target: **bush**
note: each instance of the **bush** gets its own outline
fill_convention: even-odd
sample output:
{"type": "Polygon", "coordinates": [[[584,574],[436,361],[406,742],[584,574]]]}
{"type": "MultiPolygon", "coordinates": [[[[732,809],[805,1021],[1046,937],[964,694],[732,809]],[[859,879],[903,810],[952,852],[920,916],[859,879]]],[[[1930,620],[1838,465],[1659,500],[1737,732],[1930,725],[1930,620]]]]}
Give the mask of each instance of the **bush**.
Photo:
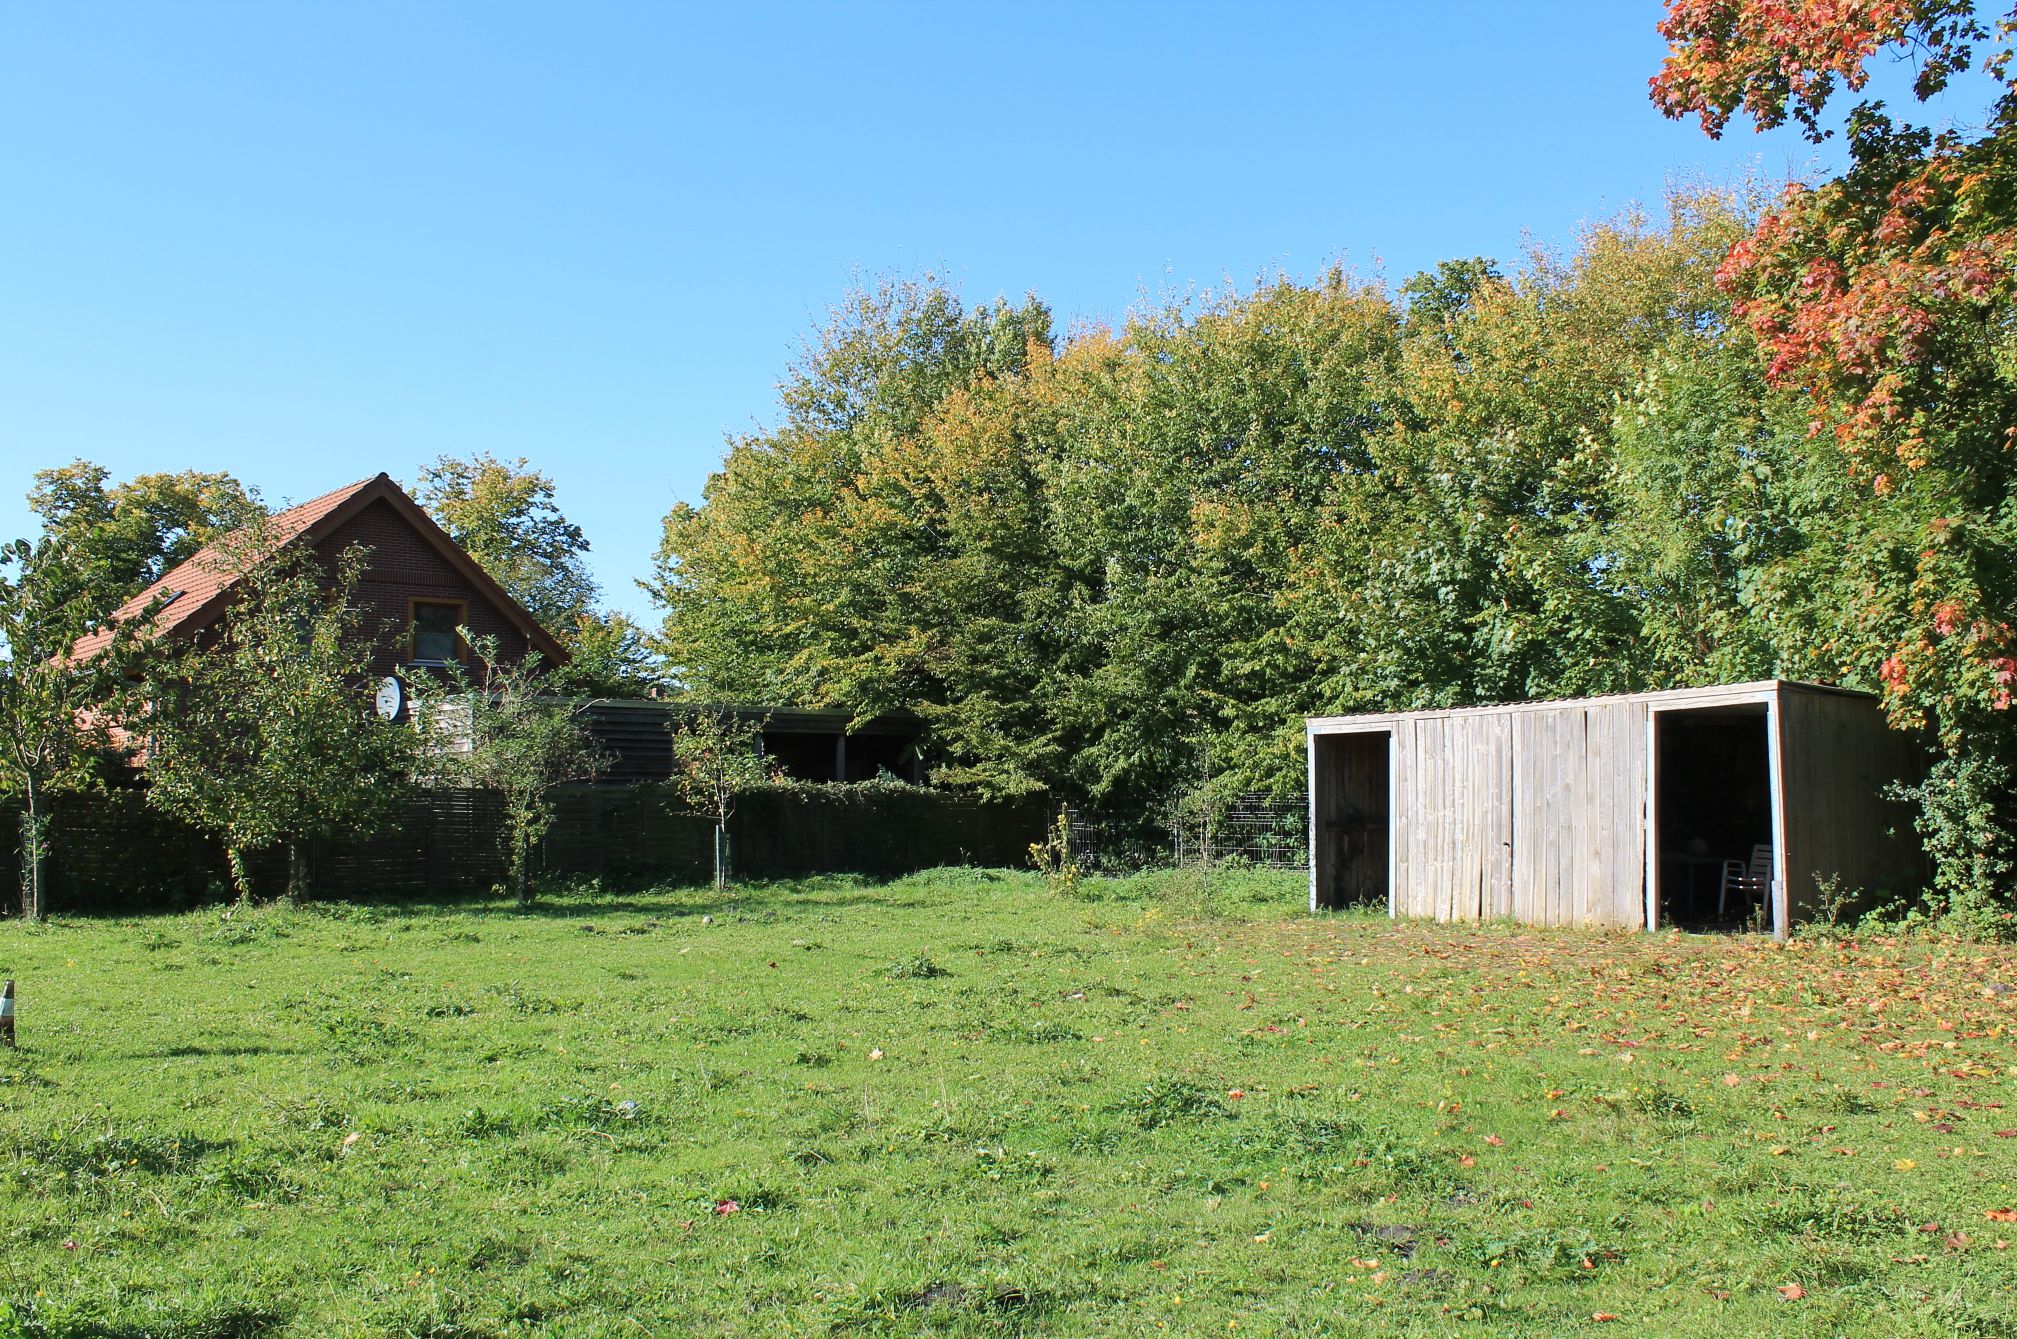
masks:
{"type": "Polygon", "coordinates": [[[2013,875],[2017,875],[2017,793],[2013,793],[2013,768],[2003,759],[1987,752],[1952,754],[1938,759],[1920,785],[1899,788],[1896,795],[1919,805],[1916,825],[1932,865],[1937,914],[1964,935],[2008,937],[2012,928],[2013,875]]]}

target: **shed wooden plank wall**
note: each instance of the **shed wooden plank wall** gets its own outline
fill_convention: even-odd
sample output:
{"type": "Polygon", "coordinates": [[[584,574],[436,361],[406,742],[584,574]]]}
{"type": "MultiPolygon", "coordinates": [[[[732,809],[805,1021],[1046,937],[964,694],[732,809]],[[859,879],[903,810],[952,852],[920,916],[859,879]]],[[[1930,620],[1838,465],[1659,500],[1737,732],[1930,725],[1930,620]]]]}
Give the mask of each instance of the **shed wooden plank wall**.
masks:
{"type": "MultiPolygon", "coordinates": [[[[1764,682],[1502,707],[1312,719],[1313,818],[1330,813],[1341,800],[1324,796],[1333,774],[1320,759],[1346,756],[1345,740],[1392,742],[1392,908],[1395,914],[1451,920],[1507,915],[1527,923],[1644,926],[1647,922],[1648,745],[1653,713],[1770,707],[1779,757],[1775,809],[1794,919],[1813,908],[1817,874],[1837,874],[1849,885],[1905,890],[1923,880],[1923,857],[1911,833],[1908,808],[1882,800],[1886,782],[1919,776],[1923,752],[1910,736],[1889,730],[1872,697],[1795,683],[1764,682]]],[[[1312,905],[1335,905],[1346,882],[1362,893],[1378,873],[1368,861],[1353,866],[1345,847],[1320,842],[1312,877],[1312,905]]]]}
{"type": "MultiPolygon", "coordinates": [[[[1348,772],[1339,740],[1392,738],[1394,813],[1392,908],[1397,915],[1453,920],[1508,917],[1539,924],[1643,925],[1646,705],[1638,700],[1571,704],[1545,711],[1470,712],[1393,717],[1374,734],[1317,735],[1314,747],[1317,821],[1336,821],[1348,772]]],[[[1365,892],[1361,885],[1374,875],[1371,862],[1350,862],[1344,849],[1320,840],[1314,902],[1322,906],[1365,892]]]]}
{"type": "Polygon", "coordinates": [[[1516,712],[1493,718],[1511,723],[1511,888],[1504,910],[1485,914],[1506,914],[1530,924],[1643,925],[1646,705],[1635,700],[1568,705],[1556,710],[1516,712]]]}
{"type": "Polygon", "coordinates": [[[1451,920],[1512,913],[1514,883],[1512,821],[1512,727],[1506,716],[1471,715],[1402,719],[1394,733],[1397,809],[1411,819],[1396,824],[1393,908],[1397,914],[1451,920]]]}
{"type": "Polygon", "coordinates": [[[1924,856],[1913,829],[1911,805],[1884,800],[1883,791],[1891,780],[1916,780],[1923,772],[1924,751],[1911,734],[1890,729],[1868,698],[1789,685],[1781,697],[1788,895],[1796,921],[1815,911],[1818,877],[1838,876],[1846,888],[1904,891],[1924,884],[1924,856]]]}

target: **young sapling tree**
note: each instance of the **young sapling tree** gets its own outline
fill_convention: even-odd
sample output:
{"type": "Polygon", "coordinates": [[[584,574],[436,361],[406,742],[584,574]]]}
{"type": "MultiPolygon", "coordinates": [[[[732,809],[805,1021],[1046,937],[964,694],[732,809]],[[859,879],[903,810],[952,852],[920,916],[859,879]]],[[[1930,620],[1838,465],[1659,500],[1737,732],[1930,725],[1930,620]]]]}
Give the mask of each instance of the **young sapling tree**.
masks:
{"type": "Polygon", "coordinates": [[[74,657],[71,648],[102,623],[87,564],[68,539],[46,536],[38,542],[19,540],[0,548],[0,786],[21,793],[22,915],[31,921],[45,917],[52,792],[92,783],[98,777],[93,765],[109,745],[105,705],[115,691],[135,637],[129,624],[115,630],[113,644],[94,657],[74,657]]]}
{"type": "Polygon", "coordinates": [[[762,721],[743,718],[730,706],[710,704],[687,705],[669,725],[674,758],[673,783],[681,800],[714,821],[714,887],[719,893],[729,886],[732,862],[728,825],[741,794],[781,779],[776,765],[762,753],[762,721]]]}
{"type": "Polygon", "coordinates": [[[499,793],[505,807],[504,841],[510,887],[521,905],[529,905],[533,896],[529,870],[532,851],[553,823],[556,787],[567,783],[594,780],[606,767],[607,759],[587,729],[581,700],[553,696],[548,668],[536,653],[514,665],[499,665],[495,639],[472,637],[464,629],[463,636],[480,671],[473,673],[460,664],[446,668],[448,699],[430,707],[423,704],[430,751],[443,761],[439,772],[466,785],[499,793]]]}

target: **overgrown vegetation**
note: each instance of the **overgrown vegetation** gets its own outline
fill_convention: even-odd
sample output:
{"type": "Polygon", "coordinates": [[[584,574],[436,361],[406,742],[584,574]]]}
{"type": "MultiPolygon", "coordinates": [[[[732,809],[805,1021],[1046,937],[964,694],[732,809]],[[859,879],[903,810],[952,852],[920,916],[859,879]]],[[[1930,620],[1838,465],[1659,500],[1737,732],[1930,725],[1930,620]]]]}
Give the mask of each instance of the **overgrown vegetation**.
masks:
{"type": "Polygon", "coordinates": [[[110,743],[108,723],[100,707],[114,694],[132,646],[130,629],[117,629],[101,657],[81,664],[71,653],[78,640],[103,626],[103,612],[92,588],[92,568],[72,540],[49,534],[34,542],[19,540],[0,548],[0,790],[21,794],[21,911],[29,921],[46,913],[46,868],[53,792],[103,782],[107,771],[104,755],[110,743]]]}
{"type": "Polygon", "coordinates": [[[0,974],[22,981],[22,1049],[0,1056],[0,1302],[32,1339],[117,1335],[1116,1335],[1993,1335],[2006,1331],[2017,1212],[2017,958],[2009,948],[1863,936],[1790,943],[1392,923],[1379,916],[1302,917],[1299,875],[1222,870],[1208,920],[1180,913],[1174,875],[1085,880],[1075,898],[1051,895],[1038,877],[963,870],[878,885],[856,880],[545,897],[541,908],[330,906],[0,927],[0,974]]]}
{"type": "Polygon", "coordinates": [[[536,652],[515,663],[501,663],[495,638],[476,637],[461,629],[475,662],[473,667],[457,662],[444,667],[440,684],[447,690],[419,710],[419,739],[428,754],[428,764],[444,781],[495,791],[503,801],[504,819],[497,836],[505,854],[509,887],[520,905],[530,904],[535,894],[529,871],[533,850],[554,822],[556,788],[567,783],[592,780],[607,767],[608,758],[587,727],[581,700],[553,697],[547,667],[536,652]]]}
{"type": "Polygon", "coordinates": [[[256,525],[243,530],[219,557],[237,570],[240,593],[220,616],[218,634],[200,646],[159,649],[121,721],[146,745],[147,803],[217,837],[224,848],[241,905],[253,897],[247,853],[284,845],[290,850],[287,896],[296,900],[306,893],[303,842],[322,836],[368,833],[390,815],[417,757],[414,733],[378,720],[371,708],[369,672],[376,635],[353,596],[364,570],[366,553],[356,548],[338,556],[329,571],[303,550],[277,549],[256,525]]]}
{"type": "Polygon", "coordinates": [[[2016,765],[2017,352],[2009,316],[2017,296],[2017,98],[2008,63],[2010,33],[1956,2],[1790,7],[1753,0],[1670,0],[1657,103],[1718,133],[1740,107],[1767,125],[1794,114],[1818,137],[1822,105],[1887,47],[1923,57],[1921,95],[1979,64],[1992,78],[1997,114],[1975,136],[1914,130],[1866,106],[1849,115],[1850,171],[1777,202],[1703,189],[1586,228],[1569,253],[1452,260],[1390,288],[1335,271],[1307,283],[1276,277],[1059,339],[1039,299],[967,308],[940,281],[892,282],[851,296],[784,382],[776,427],[736,439],[703,499],[668,516],[653,590],[667,611],[661,646],[692,683],[716,697],[927,714],[949,759],[939,779],[1004,794],[1041,790],[1120,816],[1165,815],[1213,789],[1296,788],[1303,714],[1458,705],[1787,676],[1879,691],[1896,725],[1927,731],[1943,761],[1920,799],[1944,906],[1973,928],[2009,929],[2017,798],[1993,781],[2016,765]]]}

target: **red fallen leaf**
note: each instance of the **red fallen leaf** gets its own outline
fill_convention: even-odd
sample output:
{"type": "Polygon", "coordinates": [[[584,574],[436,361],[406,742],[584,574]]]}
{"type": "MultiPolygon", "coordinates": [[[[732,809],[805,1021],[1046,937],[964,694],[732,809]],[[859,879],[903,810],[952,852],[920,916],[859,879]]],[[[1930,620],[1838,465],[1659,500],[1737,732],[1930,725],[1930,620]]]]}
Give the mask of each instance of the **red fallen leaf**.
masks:
{"type": "Polygon", "coordinates": [[[1780,1286],[1777,1290],[1781,1296],[1789,1300],[1801,1300],[1807,1295],[1805,1288],[1795,1282],[1780,1286]]]}
{"type": "Polygon", "coordinates": [[[1985,1215],[1987,1220],[1997,1222],[2017,1222],[2017,1209],[2004,1208],[1987,1211],[1985,1215]]]}
{"type": "Polygon", "coordinates": [[[1950,1234],[1943,1239],[1943,1244],[1950,1250],[1966,1250],[1973,1240],[1964,1232],[1957,1231],[1950,1234]]]}
{"type": "Polygon", "coordinates": [[[1592,1314],[1592,1322],[1615,1322],[1623,1319],[1619,1314],[1600,1311],[1592,1314]]]}
{"type": "Polygon", "coordinates": [[[1460,1166],[1467,1168],[1475,1166],[1476,1161],[1474,1157],[1468,1154],[1460,1156],[1459,1161],[1460,1166]]]}
{"type": "Polygon", "coordinates": [[[1493,1134],[1486,1137],[1485,1142],[1489,1145],[1496,1147],[1503,1146],[1504,1140],[1499,1136],[1493,1134]]]}
{"type": "Polygon", "coordinates": [[[714,1207],[714,1213],[724,1216],[736,1213],[741,1211],[741,1206],[737,1201],[730,1199],[718,1202],[714,1207]]]}
{"type": "Polygon", "coordinates": [[[1993,1132],[1994,1136],[2000,1138],[2017,1138],[2017,1129],[2006,1129],[1993,1132]]]}

